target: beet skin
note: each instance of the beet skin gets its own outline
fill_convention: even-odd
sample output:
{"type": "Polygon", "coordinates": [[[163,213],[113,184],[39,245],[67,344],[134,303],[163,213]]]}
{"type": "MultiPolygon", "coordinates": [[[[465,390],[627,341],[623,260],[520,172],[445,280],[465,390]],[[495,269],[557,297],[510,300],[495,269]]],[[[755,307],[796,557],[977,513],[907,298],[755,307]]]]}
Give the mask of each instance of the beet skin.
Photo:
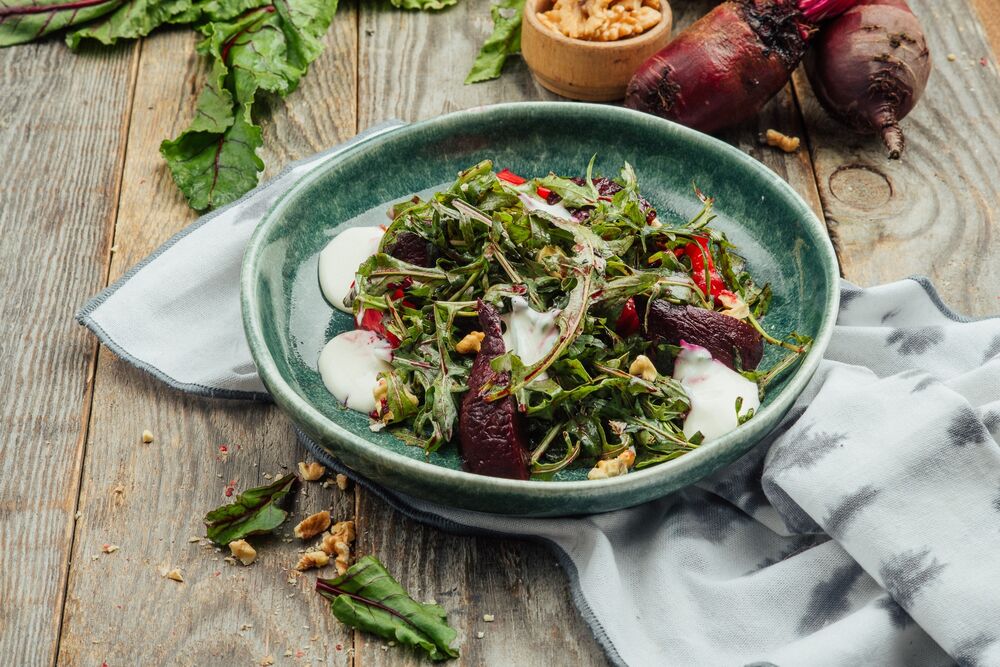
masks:
{"type": "Polygon", "coordinates": [[[391,242],[386,248],[386,253],[400,260],[417,266],[428,267],[433,266],[433,249],[432,244],[415,232],[402,231],[397,233],[391,242]]]}
{"type": "Polygon", "coordinates": [[[807,73],[815,94],[825,109],[835,118],[859,132],[880,135],[891,159],[898,159],[903,151],[904,137],[897,123],[909,113],[922,95],[931,71],[930,55],[920,23],[903,0],[861,0],[858,4],[823,27],[805,61],[807,73]]]}
{"type": "Polygon", "coordinates": [[[714,358],[736,371],[735,354],[740,356],[742,370],[754,370],[759,364],[763,355],[763,338],[750,324],[718,312],[692,306],[675,305],[663,300],[656,300],[650,303],[647,322],[647,338],[676,345],[683,341],[706,348],[714,358]]]}
{"type": "Polygon", "coordinates": [[[523,480],[529,479],[528,450],[516,402],[512,396],[488,402],[479,394],[488,381],[501,386],[509,381],[509,374],[498,373],[491,368],[490,362],[505,352],[500,316],[494,307],[480,300],[478,304],[479,321],[485,335],[469,376],[469,389],[462,402],[459,420],[460,450],[467,471],[477,474],[523,480]]]}
{"type": "Polygon", "coordinates": [[[773,96],[784,86],[803,55],[810,26],[796,2],[789,0],[730,0],[719,5],[683,32],[641,66],[628,85],[625,101],[627,107],[660,116],[704,132],[715,132],[754,117],[773,96]]]}

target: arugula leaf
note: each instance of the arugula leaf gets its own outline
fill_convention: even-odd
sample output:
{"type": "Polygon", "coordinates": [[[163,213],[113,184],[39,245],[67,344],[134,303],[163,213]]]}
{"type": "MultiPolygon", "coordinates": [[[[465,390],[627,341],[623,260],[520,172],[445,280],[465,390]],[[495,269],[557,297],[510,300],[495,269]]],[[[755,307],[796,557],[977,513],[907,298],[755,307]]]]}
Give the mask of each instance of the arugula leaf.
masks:
{"type": "Polygon", "coordinates": [[[123,5],[124,0],[57,0],[39,3],[34,0],[6,0],[0,7],[0,47],[30,42],[58,30],[88,22],[111,12],[123,5]]]}
{"type": "Polygon", "coordinates": [[[520,53],[522,15],[526,0],[501,0],[490,8],[494,26],[493,32],[483,44],[465,80],[466,84],[477,83],[498,78],[508,57],[520,53]]]}
{"type": "Polygon", "coordinates": [[[278,479],[269,485],[250,489],[239,495],[233,503],[221,506],[205,515],[204,522],[207,528],[207,537],[214,543],[220,546],[224,546],[235,540],[242,539],[251,535],[267,533],[282,524],[289,513],[278,506],[292,489],[299,478],[294,475],[288,475],[278,479]]]}
{"type": "Polygon", "coordinates": [[[409,10],[439,10],[457,4],[458,0],[389,0],[394,7],[409,10]]]}
{"type": "Polygon", "coordinates": [[[425,651],[433,661],[459,657],[459,651],[449,646],[458,633],[446,623],[446,610],[435,604],[424,604],[415,602],[377,559],[371,556],[365,556],[359,560],[342,575],[334,579],[317,579],[316,590],[331,602],[331,611],[337,619],[348,625],[425,651]]]}
{"type": "Polygon", "coordinates": [[[227,204],[254,187],[264,164],[255,152],[263,143],[260,128],[253,123],[251,113],[259,90],[284,96],[295,89],[308,67],[321,51],[320,38],[328,27],[336,10],[337,1],[311,0],[277,0],[272,4],[257,7],[230,21],[216,21],[200,27],[206,38],[197,48],[213,59],[212,74],[198,100],[195,117],[190,127],[173,140],[163,141],[160,149],[177,184],[193,208],[200,210],[227,204]]]}

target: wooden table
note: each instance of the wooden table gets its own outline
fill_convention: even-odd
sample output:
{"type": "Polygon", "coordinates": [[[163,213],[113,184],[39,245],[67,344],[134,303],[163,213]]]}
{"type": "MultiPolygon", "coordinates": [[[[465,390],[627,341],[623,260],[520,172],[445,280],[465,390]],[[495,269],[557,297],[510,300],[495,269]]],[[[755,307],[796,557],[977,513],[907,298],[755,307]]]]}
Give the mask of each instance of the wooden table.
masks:
{"type": "MultiPolygon", "coordinates": [[[[296,561],[293,545],[275,542],[251,568],[227,566],[213,550],[189,542],[206,510],[220,503],[229,479],[245,489],[304,458],[287,419],[273,407],[187,397],[123,363],[72,321],[73,312],[86,300],[195,218],[170,180],[156,147],[187,124],[206,71],[190,30],[176,28],[130,44],[73,55],[56,40],[0,51],[0,332],[0,655],[8,665],[254,665],[270,654],[278,664],[416,664],[412,654],[347,629],[331,618],[307,576],[288,584],[286,569],[296,561]],[[181,568],[185,584],[161,578],[163,567],[181,568]],[[144,428],[156,434],[153,444],[140,444],[144,428]],[[101,554],[103,544],[121,545],[115,554],[101,554]],[[234,451],[225,461],[218,456],[223,443],[234,451]]],[[[866,285],[919,273],[931,276],[951,306],[972,316],[1000,312],[1000,89],[996,53],[1000,51],[1000,7],[995,0],[910,0],[927,27],[935,70],[922,105],[904,123],[910,146],[900,163],[888,163],[876,142],[854,136],[825,117],[800,74],[755,123],[724,137],[782,175],[828,223],[847,278],[866,285]],[[790,156],[760,145],[757,135],[769,127],[802,137],[806,149],[790,156]]],[[[419,119],[490,102],[550,98],[516,61],[498,82],[464,87],[462,79],[490,22],[485,0],[462,0],[458,6],[436,15],[394,11],[373,2],[344,2],[325,40],[326,48],[297,92],[264,112],[266,177],[288,162],[332,145],[385,118],[419,119]]],[[[436,598],[448,611],[467,664],[602,665],[606,658],[575,610],[563,573],[544,545],[513,540],[455,537],[404,519],[370,494],[309,487],[301,513],[332,505],[334,517],[358,521],[358,552],[379,556],[417,599],[436,598]]],[[[704,12],[711,1],[676,0],[674,9],[681,27],[704,12]]]]}

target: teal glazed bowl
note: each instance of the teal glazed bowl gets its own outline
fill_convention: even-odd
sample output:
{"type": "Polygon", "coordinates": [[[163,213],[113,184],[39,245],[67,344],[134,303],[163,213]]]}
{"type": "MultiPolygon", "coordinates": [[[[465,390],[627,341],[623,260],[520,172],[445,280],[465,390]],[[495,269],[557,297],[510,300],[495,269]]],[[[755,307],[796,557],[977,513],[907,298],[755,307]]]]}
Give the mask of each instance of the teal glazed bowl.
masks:
{"type": "Polygon", "coordinates": [[[643,503],[694,483],[740,457],[777,425],[816,370],[833,331],[839,302],[837,260],[823,225],[787,183],[757,161],[721,141],[658,118],[617,107],[554,102],[508,104],[470,109],[405,126],[363,142],[334,157],[296,183],[268,213],[255,232],[246,251],[241,276],[242,311],[246,334],[260,376],[278,404],[307,435],[353,470],[388,488],[451,507],[514,515],[551,516],[604,512],[643,503]],[[769,392],[757,416],[734,431],[668,463],[607,480],[586,480],[586,470],[564,471],[553,481],[517,481],[464,473],[455,445],[446,445],[430,456],[386,433],[371,432],[367,416],[342,407],[325,388],[316,367],[324,342],[352,326],[352,317],[333,309],[321,294],[317,273],[318,254],[346,222],[362,213],[454,179],[459,171],[486,158],[523,175],[580,174],[594,154],[598,155],[595,172],[615,175],[626,160],[636,168],[644,195],[655,205],[664,223],[687,220],[701,208],[691,184],[715,198],[715,223],[739,248],[757,282],[771,282],[774,294],[772,309],[762,323],[768,331],[783,334],[793,330],[815,337],[809,354],[769,392]]]}

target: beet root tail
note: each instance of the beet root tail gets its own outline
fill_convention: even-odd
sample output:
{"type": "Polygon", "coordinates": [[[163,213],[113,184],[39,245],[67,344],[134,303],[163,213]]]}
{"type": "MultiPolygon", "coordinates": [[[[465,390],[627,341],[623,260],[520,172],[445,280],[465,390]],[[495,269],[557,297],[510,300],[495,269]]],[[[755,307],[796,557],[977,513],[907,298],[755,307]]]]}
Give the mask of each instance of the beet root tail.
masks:
{"type": "Polygon", "coordinates": [[[905,145],[904,135],[897,122],[893,121],[890,125],[884,125],[881,129],[881,135],[883,142],[887,149],[889,159],[894,160],[900,159],[902,153],[905,145]]]}

